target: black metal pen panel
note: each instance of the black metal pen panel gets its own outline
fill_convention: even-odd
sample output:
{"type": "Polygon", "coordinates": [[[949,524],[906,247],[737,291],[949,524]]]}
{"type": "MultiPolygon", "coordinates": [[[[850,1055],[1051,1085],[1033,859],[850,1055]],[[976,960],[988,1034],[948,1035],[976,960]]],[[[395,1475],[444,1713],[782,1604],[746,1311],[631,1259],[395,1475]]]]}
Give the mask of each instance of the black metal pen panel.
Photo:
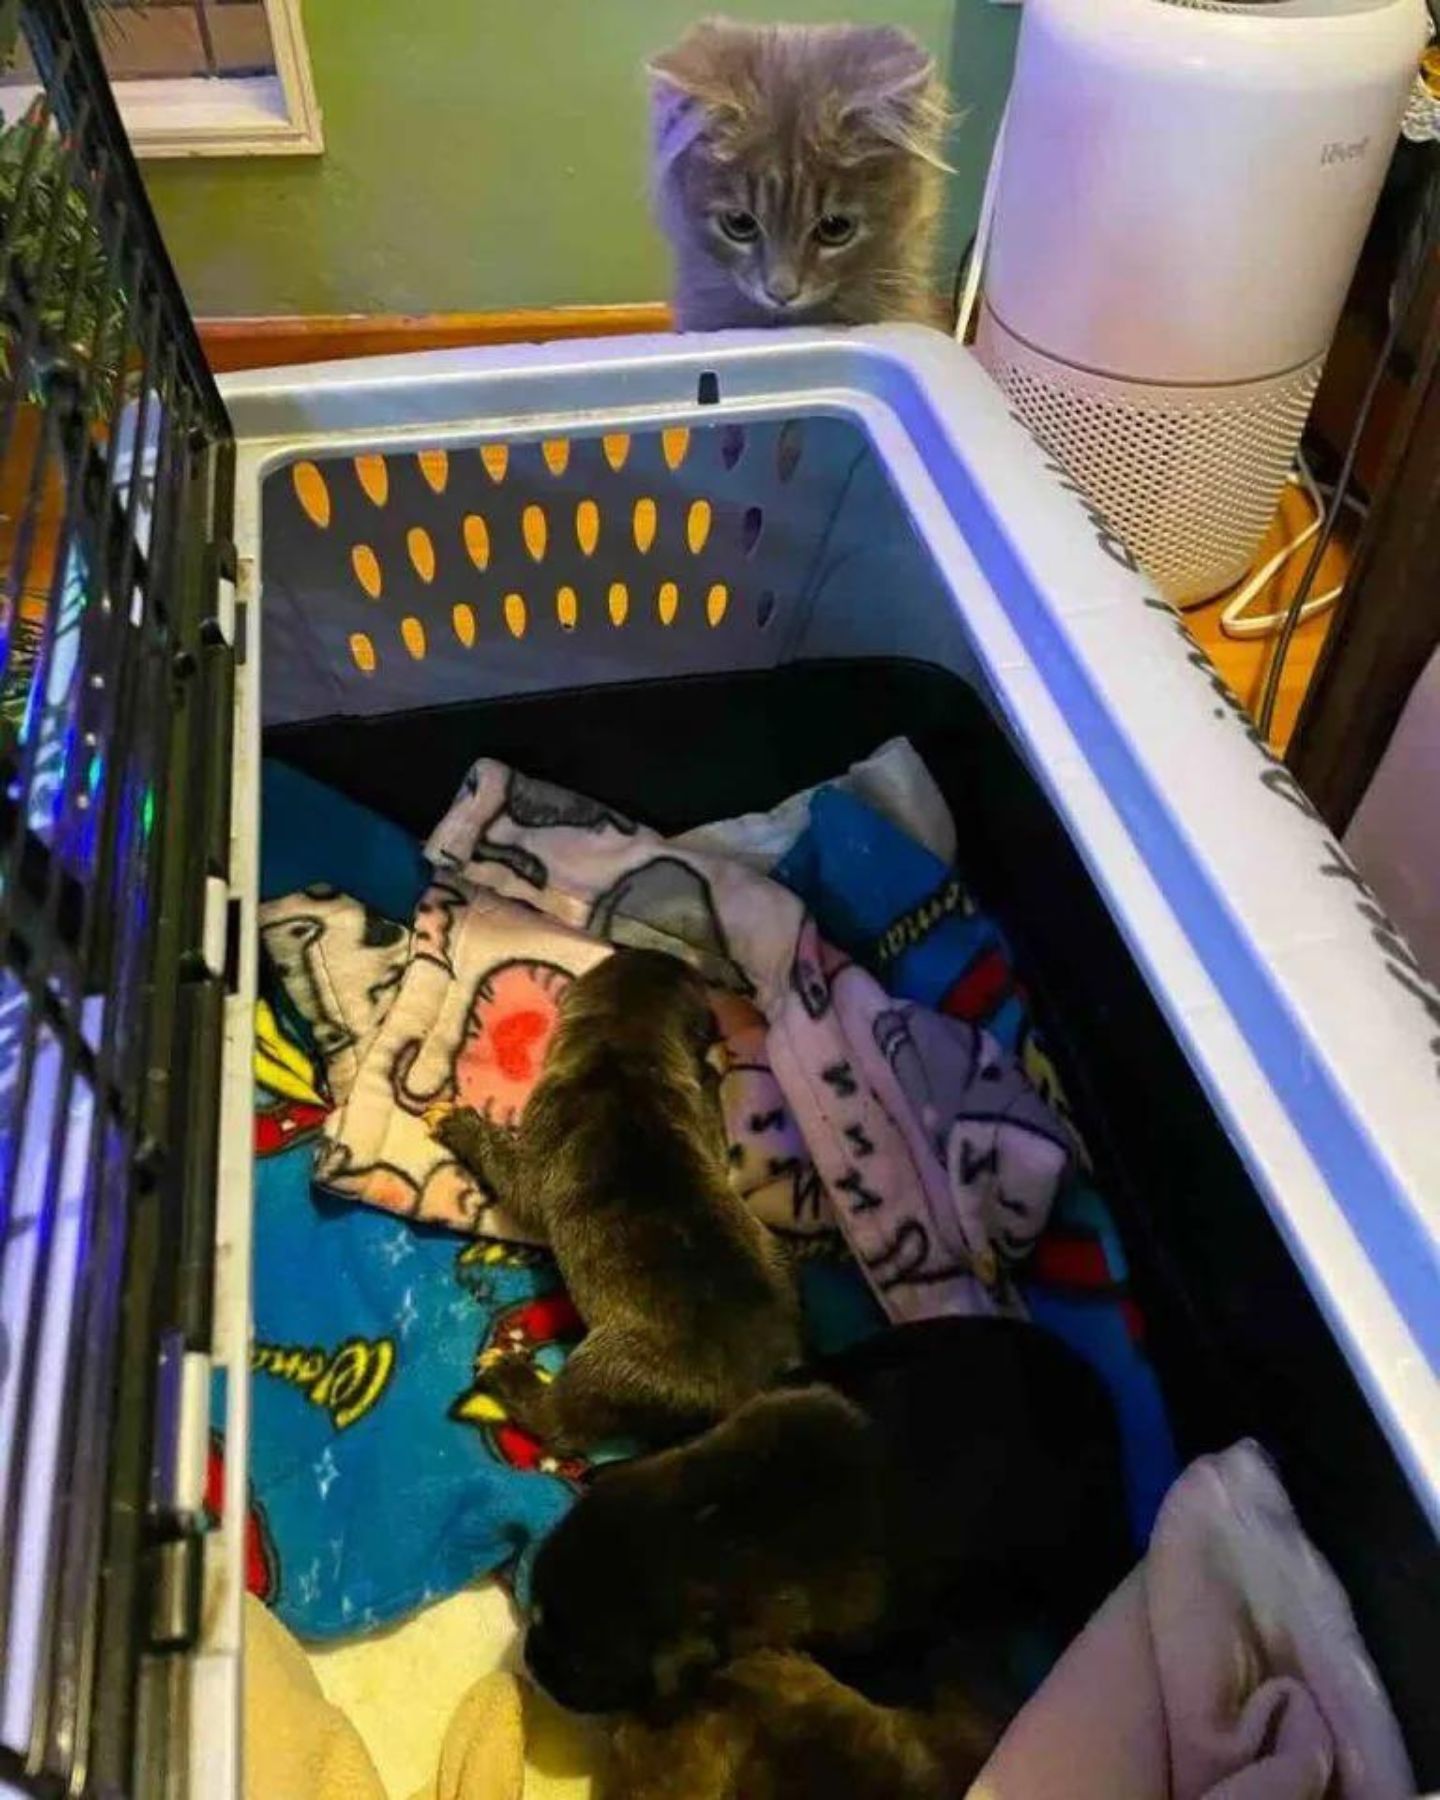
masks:
{"type": "Polygon", "coordinates": [[[0,1124],[0,1783],[38,1794],[166,1794],[179,1772],[162,1764],[182,1722],[166,1718],[165,1661],[196,1638],[203,1506],[169,1458],[185,1447],[173,1370],[202,1371],[209,1344],[233,716],[232,454],[228,425],[126,143],[82,0],[0,4],[0,51],[22,30],[44,84],[38,100],[0,130],[0,1124]]]}

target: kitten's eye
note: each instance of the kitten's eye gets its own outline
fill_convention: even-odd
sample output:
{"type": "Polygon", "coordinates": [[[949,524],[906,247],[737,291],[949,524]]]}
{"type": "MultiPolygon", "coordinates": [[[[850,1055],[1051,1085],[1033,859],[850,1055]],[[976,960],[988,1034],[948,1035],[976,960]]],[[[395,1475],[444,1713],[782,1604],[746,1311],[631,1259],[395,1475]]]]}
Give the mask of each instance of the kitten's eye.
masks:
{"type": "Polygon", "coordinates": [[[722,233],[733,242],[743,244],[753,243],[760,237],[760,225],[754,214],[748,211],[739,209],[722,212],[718,220],[722,233]]]}
{"type": "Polygon", "coordinates": [[[832,248],[841,247],[852,240],[857,230],[857,222],[852,216],[839,213],[828,213],[819,219],[814,228],[814,236],[822,246],[832,248]]]}

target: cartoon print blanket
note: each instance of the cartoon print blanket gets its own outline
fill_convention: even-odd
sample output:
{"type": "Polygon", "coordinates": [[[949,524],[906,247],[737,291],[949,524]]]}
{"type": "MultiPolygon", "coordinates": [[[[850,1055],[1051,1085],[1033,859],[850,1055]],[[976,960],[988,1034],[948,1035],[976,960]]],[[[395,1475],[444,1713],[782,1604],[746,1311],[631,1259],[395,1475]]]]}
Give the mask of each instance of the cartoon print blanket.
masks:
{"type": "MultiPolygon", "coordinates": [[[[312,1162],[322,1110],[310,1053],[267,1004],[257,1019],[255,1283],[247,1585],[301,1638],[324,1639],[381,1627],[523,1556],[565,1512],[588,1466],[619,1449],[561,1462],[516,1427],[474,1385],[475,1368],[490,1351],[525,1354],[552,1374],[584,1331],[547,1252],[535,1247],[464,1237],[325,1196],[311,1187],[312,1162]]],[[[808,1339],[817,1350],[839,1349],[882,1323],[852,1268],[820,1255],[803,1268],[802,1295],[808,1339]]],[[[223,1440],[212,1441],[209,1492],[217,1508],[223,1488],[223,1440]]]]}
{"type": "Polygon", "coordinates": [[[685,958],[713,985],[753,1001],[766,1020],[765,1049],[788,1116],[800,1129],[845,1237],[887,1314],[894,1320],[1019,1308],[1011,1272],[1038,1237],[1072,1153],[1070,1134],[995,1040],[972,1024],[890,996],[869,973],[827,946],[798,897],[735,858],[669,843],[605,806],[484,759],[474,764],[455,803],[425,849],[442,881],[462,892],[496,891],[610,943],[654,948],[685,958]]]}
{"type": "MultiPolygon", "coordinates": [[[[565,983],[609,952],[599,940],[484,890],[467,895],[441,881],[425,889],[411,928],[325,883],[311,883],[260,908],[261,937],[269,968],[319,1056],[330,1112],[321,1111],[315,1180],[330,1193],[504,1241],[523,1241],[524,1234],[429,1133],[423,1116],[431,1105],[457,1100],[505,1123],[514,1123],[541,1066],[565,983]]],[[[714,989],[721,1094],[734,1187],[769,1226],[796,1239],[834,1232],[833,1216],[808,1150],[769,1067],[764,1019],[744,996],[714,989]]],[[[930,773],[907,741],[895,738],[828,785],[891,824],[904,842],[949,859],[955,850],[955,825],[930,773]]],[[[675,842],[746,862],[763,872],[807,831],[815,790],[806,790],[769,812],[701,826],[675,842]]],[[[281,803],[272,820],[282,842],[293,809],[281,803]]],[[[277,767],[266,772],[271,787],[299,779],[277,767]]],[[[301,846],[289,845],[285,866],[303,867],[301,846]]]]}
{"type": "MultiPolygon", "coordinates": [[[[609,953],[609,946],[486,890],[438,879],[423,892],[411,927],[405,927],[322,884],[261,906],[261,945],[288,1002],[306,1026],[324,1065],[324,1085],[334,1106],[323,1121],[314,1180],[329,1193],[502,1242],[524,1242],[526,1235],[466,1168],[431,1136],[425,1117],[432,1107],[458,1101],[505,1125],[515,1125],[541,1068],[567,983],[609,953]]],[[[796,1239],[835,1231],[819,1181],[765,1058],[763,1020],[743,997],[716,991],[712,997],[721,1037],[716,1050],[734,1186],[764,1223],[796,1239]]]]}
{"type": "MultiPolygon", "coordinates": [[[[324,1071],[357,1067],[367,1036],[395,1002],[386,974],[407,960],[409,932],[392,941],[381,920],[409,916],[427,869],[406,835],[321,785],[270,761],[263,770],[264,895],[326,882],[351,887],[357,899],[320,908],[337,944],[354,948],[357,980],[329,1001],[331,1019],[349,1020],[357,1041],[318,1055],[302,983],[275,984],[258,1010],[256,1056],[257,1219],[249,1582],[302,1637],[349,1635],[366,1623],[381,1625],[513,1558],[569,1503],[575,1469],[557,1467],[473,1390],[474,1361],[499,1340],[526,1345],[542,1366],[558,1367],[578,1327],[548,1259],[531,1248],[463,1239],[312,1194],[309,1176],[327,1110],[324,1071]]],[[[1162,1402],[1142,1349],[1140,1318],[1128,1294],[1123,1254],[1102,1200],[1084,1180],[1069,1181],[1020,1281],[1030,1313],[1092,1359],[1105,1375],[1120,1410],[1137,1536],[1142,1543],[1175,1464],[1162,1402]]],[[[751,867],[798,849],[795,863],[824,871],[813,902],[918,919],[917,942],[929,942],[945,912],[926,899],[952,879],[952,834],[862,806],[842,819],[848,839],[813,841],[837,828],[837,815],[813,802],[781,831],[768,830],[751,867]],[[895,853],[921,831],[930,847],[914,865],[895,853]],[[884,902],[856,890],[883,880],[884,902]]],[[[1045,1079],[1047,1067],[1024,1048],[1034,1033],[1002,938],[968,902],[959,909],[974,931],[949,942],[940,984],[956,1008],[990,998],[976,1017],[1045,1079]],[[1004,967],[975,976],[997,953],[1004,967]]],[[[855,1268],[821,1253],[806,1263],[801,1280],[811,1343],[834,1349],[876,1329],[882,1320],[855,1268]]],[[[866,928],[847,947],[868,961],[877,936],[866,928]]],[[[218,1498],[221,1442],[212,1451],[212,1486],[218,1498]]],[[[527,910],[531,931],[559,929],[527,910]]],[[[766,1027],[751,1007],[746,1014],[762,1040],[766,1027]]]]}
{"type": "MultiPolygon", "coordinates": [[[[544,1370],[556,1371],[582,1329],[548,1255],[535,1247],[463,1237],[326,1196],[310,1179],[327,1106],[323,1059],[287,988],[272,982],[256,1009],[254,1320],[246,1584],[302,1639],[326,1639],[379,1628],[501,1566],[514,1566],[569,1505],[585,1464],[554,1461],[474,1388],[475,1365],[493,1348],[524,1349],[544,1370]]],[[[269,761],[262,772],[263,839],[262,894],[349,878],[358,897],[325,913],[374,985],[385,942],[365,944],[366,922],[411,908],[425,869],[406,834],[316,782],[269,761]]],[[[801,1287],[808,1341],[818,1351],[838,1349],[880,1327],[882,1318],[853,1267],[828,1251],[829,1233],[803,1268],[801,1287]]],[[[211,1443],[209,1501],[217,1509],[223,1492],[224,1439],[217,1431],[211,1443]]],[[[362,986],[331,1018],[356,1017],[357,1005],[384,1011],[384,993],[366,998],[362,986]]],[[[330,1067],[348,1051],[328,1038],[330,1067]]],[[[217,1392],[212,1416],[224,1417],[223,1392],[217,1392]]]]}
{"type": "MultiPolygon", "coordinates": [[[[962,868],[966,845],[950,850],[872,805],[860,790],[830,783],[813,793],[801,827],[781,842],[772,840],[774,878],[792,888],[809,907],[825,938],[865,966],[896,996],[923,1002],[982,1026],[1021,1064],[1032,1084],[1058,1116],[1071,1123],[1071,1112],[1058,1072],[1043,1043],[1007,940],[996,921],[977,904],[962,868]]],[[[1179,1466],[1162,1394],[1145,1349],[1145,1322],[1130,1292],[1128,1262],[1110,1210],[1090,1178],[1081,1144],[1078,1166],[1062,1187],[1045,1230],[1020,1275],[1019,1289],[1032,1319],[1060,1336],[1093,1364],[1107,1383],[1120,1421],[1130,1516],[1136,1542],[1143,1543],[1179,1466]]]]}

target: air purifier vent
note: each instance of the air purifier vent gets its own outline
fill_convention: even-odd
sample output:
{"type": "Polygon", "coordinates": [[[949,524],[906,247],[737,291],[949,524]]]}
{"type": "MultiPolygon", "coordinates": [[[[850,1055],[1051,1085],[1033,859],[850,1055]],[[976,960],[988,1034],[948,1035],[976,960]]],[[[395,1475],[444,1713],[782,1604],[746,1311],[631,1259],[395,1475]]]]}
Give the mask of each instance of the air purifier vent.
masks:
{"type": "Polygon", "coordinates": [[[1177,388],[1129,382],[1074,368],[1031,348],[1006,330],[987,307],[982,316],[978,353],[1034,436],[1086,487],[1109,522],[1168,596],[1178,604],[1201,600],[1243,575],[1274,512],[1322,368],[1321,358],[1296,371],[1256,382],[1177,388]]]}

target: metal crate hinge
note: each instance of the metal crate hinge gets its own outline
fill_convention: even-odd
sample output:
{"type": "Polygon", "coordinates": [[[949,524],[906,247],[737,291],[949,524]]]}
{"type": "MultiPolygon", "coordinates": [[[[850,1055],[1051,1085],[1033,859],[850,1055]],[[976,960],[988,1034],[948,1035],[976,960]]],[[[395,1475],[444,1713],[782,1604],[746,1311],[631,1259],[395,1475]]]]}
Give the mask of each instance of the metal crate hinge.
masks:
{"type": "Polygon", "coordinates": [[[233,994],[238,991],[241,942],[244,912],[241,898],[232,894],[227,883],[220,877],[212,875],[206,878],[201,947],[197,957],[191,960],[189,972],[193,977],[212,977],[223,982],[226,993],[233,994]]]}
{"type": "Polygon", "coordinates": [[[227,882],[218,875],[206,876],[200,955],[204,973],[218,979],[224,979],[228,960],[228,938],[230,926],[230,892],[227,882]]]}
{"type": "Polygon", "coordinates": [[[205,1506],[210,1424],[211,1363],[208,1355],[188,1349],[181,1331],[163,1332],[159,1344],[149,1502],[152,1540],[146,1552],[150,1606],[148,1638],[152,1650],[171,1651],[191,1648],[197,1640],[200,1625],[203,1565],[202,1542],[207,1526],[205,1506]]]}
{"type": "Polygon", "coordinates": [[[163,1332],[159,1344],[154,1445],[151,1475],[151,1512],[168,1527],[186,1528],[203,1524],[210,1424],[211,1361],[207,1354],[187,1348],[179,1330],[163,1332]]]}
{"type": "Polygon", "coordinates": [[[232,648],[235,641],[235,624],[238,556],[234,543],[227,538],[211,540],[208,549],[207,563],[213,576],[209,590],[213,598],[210,613],[200,621],[202,641],[208,644],[222,643],[232,648]]]}
{"type": "Polygon", "coordinates": [[[233,579],[222,574],[217,580],[215,612],[202,630],[202,634],[207,640],[233,649],[236,641],[236,615],[237,611],[236,584],[233,579]]]}
{"type": "Polygon", "coordinates": [[[202,1542],[197,1533],[168,1540],[152,1547],[148,1556],[150,1597],[149,1646],[152,1651],[182,1652],[191,1649],[198,1642],[203,1581],[202,1542]]]}

